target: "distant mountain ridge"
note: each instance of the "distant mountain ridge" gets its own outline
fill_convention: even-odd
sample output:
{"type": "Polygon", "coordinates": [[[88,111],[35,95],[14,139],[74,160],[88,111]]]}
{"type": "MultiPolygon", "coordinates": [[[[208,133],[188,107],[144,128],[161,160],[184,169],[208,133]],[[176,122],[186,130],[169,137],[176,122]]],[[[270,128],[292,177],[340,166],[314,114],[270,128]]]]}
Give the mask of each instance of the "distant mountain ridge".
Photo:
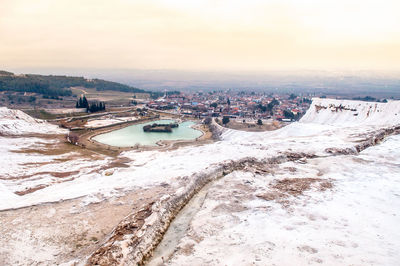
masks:
{"type": "Polygon", "coordinates": [[[47,75],[27,74],[15,75],[11,72],[0,70],[0,91],[32,92],[50,96],[68,96],[72,95],[72,91],[68,88],[73,87],[77,87],[94,88],[99,91],[109,90],[114,91],[137,93],[146,93],[147,91],[123,84],[99,79],[87,79],[83,77],[79,77],[58,75],[47,75]]]}
{"type": "Polygon", "coordinates": [[[14,75],[14,73],[2,70],[0,70],[0,75],[14,75]]]}

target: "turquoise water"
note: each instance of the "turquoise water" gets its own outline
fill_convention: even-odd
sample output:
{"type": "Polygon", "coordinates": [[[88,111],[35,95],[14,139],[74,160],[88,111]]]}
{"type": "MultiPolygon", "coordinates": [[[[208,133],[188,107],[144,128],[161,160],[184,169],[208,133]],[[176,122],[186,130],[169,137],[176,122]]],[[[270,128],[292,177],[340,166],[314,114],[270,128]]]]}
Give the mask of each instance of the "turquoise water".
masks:
{"type": "Polygon", "coordinates": [[[107,133],[98,135],[94,137],[93,136],[93,140],[112,146],[122,147],[126,147],[133,146],[136,144],[152,146],[156,146],[158,141],[163,140],[193,140],[202,135],[201,131],[192,128],[190,127],[196,123],[189,121],[180,123],[178,128],[173,128],[171,133],[157,132],[143,132],[143,126],[148,124],[159,123],[163,124],[176,122],[173,120],[158,120],[145,123],[129,126],[122,129],[117,130],[107,133]]]}

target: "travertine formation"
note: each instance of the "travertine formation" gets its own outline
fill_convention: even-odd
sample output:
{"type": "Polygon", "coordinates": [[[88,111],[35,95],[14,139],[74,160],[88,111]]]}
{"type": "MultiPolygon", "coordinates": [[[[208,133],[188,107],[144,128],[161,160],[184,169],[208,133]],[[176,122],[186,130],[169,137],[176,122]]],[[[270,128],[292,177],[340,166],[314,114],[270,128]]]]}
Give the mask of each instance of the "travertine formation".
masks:
{"type": "MultiPolygon", "coordinates": [[[[210,124],[217,141],[206,145],[188,146],[166,151],[128,151],[121,154],[124,164],[111,163],[111,158],[91,154],[92,159],[83,157],[74,150],[62,155],[52,148],[52,141],[21,135],[17,137],[0,136],[0,150],[7,159],[2,162],[0,185],[1,195],[0,209],[4,210],[32,206],[39,208],[45,204],[68,200],[80,201],[82,206],[101,205],[108,199],[117,201],[123,195],[147,188],[161,187],[166,189],[166,193],[154,193],[142,207],[141,202],[121,203],[134,205],[135,209],[112,230],[106,239],[99,239],[98,248],[94,253],[77,256],[76,261],[95,265],[132,265],[145,263],[163,237],[170,224],[182,209],[205,184],[210,184],[212,193],[207,194],[204,207],[189,225],[189,231],[179,242],[176,252],[165,257],[165,262],[173,265],[204,264],[243,264],[250,263],[267,264],[286,249],[285,235],[273,237],[283,239],[273,244],[268,244],[270,235],[264,231],[259,237],[260,246],[246,240],[259,236],[254,234],[259,226],[255,213],[278,232],[281,212],[290,213],[283,217],[289,221],[303,218],[302,214],[311,210],[292,206],[308,206],[314,201],[328,204],[322,197],[333,197],[338,193],[337,200],[342,209],[341,196],[357,205],[357,196],[350,193],[359,188],[351,182],[345,186],[337,180],[366,177],[367,182],[360,185],[372,189],[374,181],[382,183],[380,198],[373,197],[372,192],[362,193],[365,201],[374,206],[370,213],[386,218],[378,222],[366,219],[368,226],[376,226],[387,235],[394,234],[384,222],[395,223],[397,217],[387,205],[389,200],[396,204],[398,184],[394,176],[398,162],[390,163],[391,146],[385,145],[387,136],[399,134],[400,102],[374,103],[325,99],[316,99],[302,120],[272,132],[243,132],[224,128],[214,123],[210,124]],[[229,226],[243,228],[237,238],[229,239],[229,226]],[[216,246],[211,233],[218,233],[222,249],[205,251],[216,246]],[[224,257],[224,262],[216,258],[224,254],[224,250],[229,250],[236,256],[224,257]],[[242,247],[247,249],[250,260],[240,256],[242,247]],[[21,173],[30,173],[22,180],[14,179],[21,173]],[[374,157],[368,154],[369,150],[379,151],[379,156],[374,157]],[[204,230],[199,229],[199,224],[208,224],[219,229],[205,226],[204,230]],[[69,179],[62,176],[68,171],[74,171],[69,179]],[[384,173],[379,174],[379,164],[385,165],[384,173]],[[275,249],[274,254],[269,254],[265,248],[275,249]],[[299,213],[291,211],[298,208],[299,213]],[[273,208],[274,214],[268,214],[273,208]]],[[[373,254],[374,261],[384,263],[384,257],[393,260],[397,257],[391,253],[382,257],[380,249],[370,253],[370,247],[400,247],[394,238],[376,239],[370,242],[359,233],[346,232],[345,222],[338,233],[346,233],[338,243],[349,237],[358,238],[356,242],[367,241],[368,248],[364,247],[350,259],[341,261],[345,263],[362,263],[357,254],[373,254]]],[[[302,259],[303,252],[323,254],[319,258],[311,257],[303,263],[326,261],[340,264],[340,255],[332,261],[322,258],[331,256],[328,249],[312,247],[308,244],[295,247],[290,254],[298,254],[302,259]]],[[[11,245],[7,252],[15,251],[13,258],[18,258],[18,246],[23,240],[10,235],[5,241],[11,245]]],[[[46,260],[36,259],[35,263],[63,263],[62,257],[54,252],[47,255],[46,260]]],[[[36,130],[43,123],[34,121],[29,126],[36,130]]],[[[389,137],[393,147],[397,147],[398,137],[389,137]]],[[[21,223],[14,220],[13,224],[4,224],[4,229],[21,223]]],[[[31,244],[41,238],[32,233],[31,244]]],[[[24,264],[13,260],[3,262],[9,264],[24,264]]],[[[295,224],[286,227],[288,231],[296,229],[295,224]]],[[[22,124],[18,116],[13,123],[22,124]]],[[[348,248],[336,252],[350,252],[348,248]]],[[[73,222],[65,218],[64,223],[73,222]]],[[[325,224],[324,219],[317,226],[325,224]]],[[[313,230],[313,226],[303,230],[313,230]]],[[[47,251],[45,244],[42,253],[47,251]]],[[[11,119],[5,116],[4,121],[11,119]]]]}

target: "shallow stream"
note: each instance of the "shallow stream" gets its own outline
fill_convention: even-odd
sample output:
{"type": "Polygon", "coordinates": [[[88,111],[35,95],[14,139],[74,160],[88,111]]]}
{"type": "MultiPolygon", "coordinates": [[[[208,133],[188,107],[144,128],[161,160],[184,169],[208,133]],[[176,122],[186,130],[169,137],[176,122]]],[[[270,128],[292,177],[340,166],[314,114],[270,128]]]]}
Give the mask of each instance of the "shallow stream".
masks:
{"type": "Polygon", "coordinates": [[[153,256],[146,265],[149,266],[156,266],[163,265],[163,261],[167,262],[175,252],[180,240],[184,237],[189,227],[191,221],[196,214],[201,208],[204,201],[207,195],[208,190],[213,183],[214,182],[210,182],[201,189],[182,209],[171,223],[169,227],[162,240],[154,251],[153,256]]]}

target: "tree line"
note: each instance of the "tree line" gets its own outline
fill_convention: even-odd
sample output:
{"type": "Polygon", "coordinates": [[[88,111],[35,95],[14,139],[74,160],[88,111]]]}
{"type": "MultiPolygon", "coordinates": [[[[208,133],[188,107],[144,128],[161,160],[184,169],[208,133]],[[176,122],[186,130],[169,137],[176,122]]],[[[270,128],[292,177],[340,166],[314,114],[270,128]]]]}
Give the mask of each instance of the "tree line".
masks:
{"type": "Polygon", "coordinates": [[[267,111],[271,113],[272,114],[273,114],[273,110],[274,106],[281,104],[279,102],[279,101],[274,98],[272,98],[274,99],[265,106],[261,104],[259,104],[258,103],[257,108],[261,110],[261,112],[267,112],[267,111]]]}
{"type": "Polygon", "coordinates": [[[356,100],[362,101],[373,102],[380,102],[386,103],[388,102],[387,99],[383,99],[382,102],[381,100],[374,97],[368,96],[364,96],[366,97],[355,97],[351,99],[356,100]]]}
{"type": "Polygon", "coordinates": [[[0,91],[31,92],[53,97],[68,96],[72,96],[72,91],[68,88],[73,87],[77,87],[94,88],[99,91],[107,90],[137,93],[147,93],[146,91],[133,87],[115,82],[107,81],[99,79],[87,79],[83,77],[77,77],[58,75],[37,75],[33,74],[19,75],[14,75],[13,73],[5,71],[0,71],[0,91]]]}
{"type": "Polygon", "coordinates": [[[76,108],[86,108],[86,111],[89,112],[94,113],[92,112],[104,111],[105,109],[105,103],[103,102],[95,102],[89,103],[86,98],[85,96],[81,97],[80,97],[76,103],[76,108]]]}
{"type": "Polygon", "coordinates": [[[72,95],[72,91],[70,89],[58,88],[53,86],[48,82],[44,80],[33,77],[25,77],[6,75],[2,75],[0,78],[0,91],[30,92],[41,94],[51,97],[70,96],[72,95]]]}

